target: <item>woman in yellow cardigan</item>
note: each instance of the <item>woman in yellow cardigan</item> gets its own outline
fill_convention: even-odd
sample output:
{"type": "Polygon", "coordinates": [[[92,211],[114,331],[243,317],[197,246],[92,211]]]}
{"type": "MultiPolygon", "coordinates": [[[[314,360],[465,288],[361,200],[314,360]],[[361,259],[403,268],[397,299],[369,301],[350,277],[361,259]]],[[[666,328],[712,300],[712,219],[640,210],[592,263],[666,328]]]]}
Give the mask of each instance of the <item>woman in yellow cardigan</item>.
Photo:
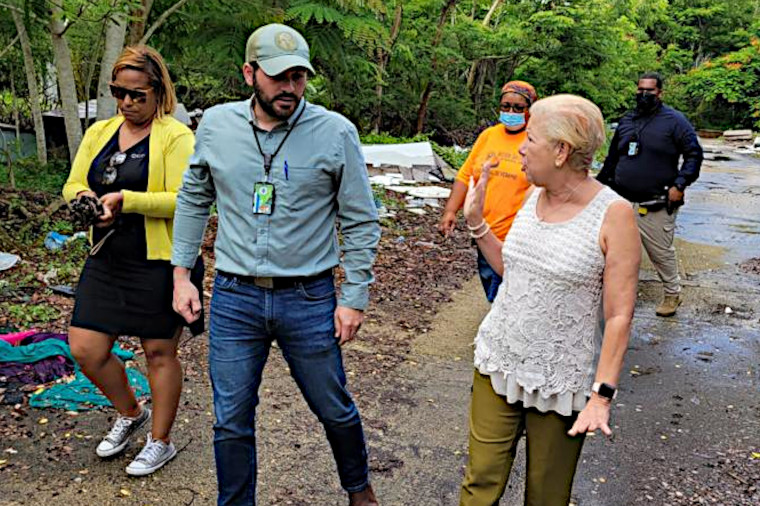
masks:
{"type": "MultiPolygon", "coordinates": [[[[194,146],[194,136],[188,128],[170,116],[176,104],[174,88],[163,60],[154,49],[140,46],[126,48],[112,69],[111,93],[116,98],[120,114],[113,118],[95,123],[87,130],[63,190],[67,202],[87,196],[99,198],[104,210],[92,232],[93,249],[81,273],[69,334],[71,351],[86,375],[112,403],[119,413],[115,424],[95,450],[100,457],[110,457],[123,451],[132,435],[152,418],[151,430],[144,448],[125,470],[132,475],[147,475],[160,468],[177,454],[169,436],[176,414],[182,387],[182,369],[177,357],[177,346],[184,322],[172,310],[172,269],[170,264],[173,217],[177,192],[194,146]],[[118,335],[140,336],[147,361],[153,410],[140,406],[128,382],[123,365],[110,351],[118,335]]],[[[193,272],[194,284],[201,286],[204,266],[199,262],[193,272]]],[[[190,327],[195,336],[203,331],[202,320],[190,327]]]]}

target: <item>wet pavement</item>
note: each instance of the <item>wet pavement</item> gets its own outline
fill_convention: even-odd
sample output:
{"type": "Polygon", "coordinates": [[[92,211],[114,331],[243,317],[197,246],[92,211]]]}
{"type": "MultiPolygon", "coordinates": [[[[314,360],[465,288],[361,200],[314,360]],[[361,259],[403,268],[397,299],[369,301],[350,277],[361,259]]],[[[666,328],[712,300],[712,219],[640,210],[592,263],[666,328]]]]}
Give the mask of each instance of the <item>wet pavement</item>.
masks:
{"type": "MultiPolygon", "coordinates": [[[[687,203],[680,211],[677,223],[677,234],[681,239],[698,243],[728,247],[727,261],[738,261],[760,256],[760,159],[751,155],[738,154],[729,148],[717,143],[705,143],[705,148],[709,151],[721,151],[717,156],[720,161],[706,160],[703,166],[700,177],[687,191],[687,203]]],[[[714,158],[716,153],[707,153],[708,158],[714,158]]]]}

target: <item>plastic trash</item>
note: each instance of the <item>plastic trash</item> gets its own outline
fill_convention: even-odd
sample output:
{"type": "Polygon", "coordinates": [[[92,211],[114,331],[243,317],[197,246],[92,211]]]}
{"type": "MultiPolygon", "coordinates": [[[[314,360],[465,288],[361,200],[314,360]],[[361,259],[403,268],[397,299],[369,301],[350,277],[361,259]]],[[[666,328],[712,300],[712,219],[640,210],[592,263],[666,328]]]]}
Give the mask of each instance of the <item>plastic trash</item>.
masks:
{"type": "Polygon", "coordinates": [[[20,261],[20,257],[18,255],[2,252],[0,252],[0,271],[7,270],[11,268],[20,261]]]}
{"type": "Polygon", "coordinates": [[[67,241],[71,237],[66,235],[52,231],[47,234],[44,240],[44,245],[48,250],[55,251],[60,249],[67,241]]]}
{"type": "Polygon", "coordinates": [[[75,296],[77,290],[73,287],[68,285],[53,285],[48,287],[52,292],[58,294],[71,297],[75,296]]]}

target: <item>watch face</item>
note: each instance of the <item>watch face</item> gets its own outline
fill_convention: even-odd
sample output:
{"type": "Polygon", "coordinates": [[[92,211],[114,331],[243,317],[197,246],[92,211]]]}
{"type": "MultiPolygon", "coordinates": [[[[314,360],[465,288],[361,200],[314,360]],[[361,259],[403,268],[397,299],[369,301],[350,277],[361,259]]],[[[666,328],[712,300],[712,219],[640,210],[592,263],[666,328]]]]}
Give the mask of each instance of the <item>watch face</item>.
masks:
{"type": "Polygon", "coordinates": [[[597,394],[601,396],[609,399],[613,399],[617,390],[606,383],[602,383],[599,387],[597,394]]]}

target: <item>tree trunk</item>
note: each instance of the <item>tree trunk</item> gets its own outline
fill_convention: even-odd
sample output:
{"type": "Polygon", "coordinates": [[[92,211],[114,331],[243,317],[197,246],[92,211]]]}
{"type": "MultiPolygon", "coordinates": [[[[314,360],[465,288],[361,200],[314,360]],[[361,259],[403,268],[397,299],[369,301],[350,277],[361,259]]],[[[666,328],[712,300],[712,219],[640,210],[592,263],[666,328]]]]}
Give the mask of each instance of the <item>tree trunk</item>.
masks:
{"type": "MultiPolygon", "coordinates": [[[[13,67],[11,67],[10,76],[12,106],[15,129],[15,149],[17,158],[20,158],[21,151],[20,126],[18,108],[18,103],[15,86],[15,73],[13,67]]],[[[6,145],[6,153],[8,157],[8,175],[10,186],[14,189],[16,188],[15,175],[11,158],[11,151],[6,145]]]]}
{"type": "Polygon", "coordinates": [[[153,0],[141,0],[141,7],[135,10],[133,14],[134,18],[129,27],[129,37],[128,44],[131,46],[137,45],[143,37],[145,33],[148,18],[153,4],[153,0]]]}
{"type": "Polygon", "coordinates": [[[66,24],[63,19],[63,13],[61,8],[55,4],[51,4],[50,32],[58,78],[58,84],[63,112],[70,159],[72,163],[82,139],[82,130],[78,112],[78,104],[76,87],[70,50],[65,38],[66,24]]]}
{"type": "Polygon", "coordinates": [[[17,29],[22,50],[23,56],[32,116],[35,131],[37,154],[38,161],[43,164],[47,164],[47,157],[45,131],[43,122],[40,97],[29,36],[24,23],[21,13],[11,9],[12,16],[17,29]]]}
{"type": "Polygon", "coordinates": [[[420,105],[418,110],[416,128],[416,133],[421,134],[424,128],[427,109],[433,85],[432,79],[435,78],[438,65],[436,50],[441,41],[443,34],[443,29],[448,15],[455,5],[458,0],[447,0],[442,10],[438,23],[435,36],[432,45],[433,54],[431,68],[432,72],[429,74],[433,77],[428,81],[421,97],[420,105]]]}
{"type": "MultiPolygon", "coordinates": [[[[479,66],[482,60],[475,60],[472,64],[469,71],[467,81],[467,89],[471,91],[473,90],[474,83],[476,74],[479,66]]],[[[482,23],[482,26],[486,27],[489,25],[492,18],[496,10],[503,1],[504,0],[494,0],[487,14],[482,23]]]]}
{"type": "Polygon", "coordinates": [[[114,0],[111,6],[115,8],[114,16],[106,20],[106,25],[103,56],[101,61],[97,92],[97,121],[109,118],[116,114],[116,102],[110,94],[109,84],[111,80],[111,74],[112,68],[122,50],[126,36],[127,24],[126,14],[123,9],[123,2],[119,0],[114,0]]]}
{"type": "Polygon", "coordinates": [[[376,86],[376,95],[377,99],[375,121],[373,132],[379,133],[382,126],[382,100],[384,89],[384,84],[385,70],[390,61],[392,50],[399,35],[401,26],[403,11],[403,4],[402,0],[397,0],[393,24],[391,30],[387,49],[378,48],[378,82],[376,86]]]}

